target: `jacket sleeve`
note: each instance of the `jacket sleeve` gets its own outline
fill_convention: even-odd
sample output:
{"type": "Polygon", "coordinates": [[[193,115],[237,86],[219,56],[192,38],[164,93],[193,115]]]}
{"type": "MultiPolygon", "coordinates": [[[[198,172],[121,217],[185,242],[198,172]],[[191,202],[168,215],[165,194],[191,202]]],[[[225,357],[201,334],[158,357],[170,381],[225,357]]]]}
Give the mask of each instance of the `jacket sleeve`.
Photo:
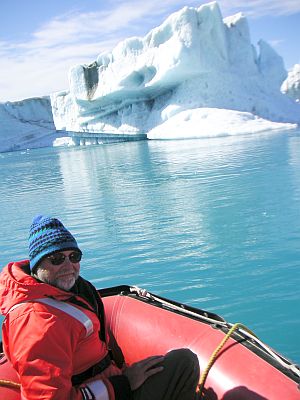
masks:
{"type": "Polygon", "coordinates": [[[130,390],[128,395],[123,391],[124,396],[117,395],[116,391],[119,386],[126,386],[126,382],[121,382],[126,377],[122,376],[105,379],[93,379],[77,387],[72,386],[71,379],[73,372],[73,355],[78,344],[85,336],[84,327],[69,317],[58,316],[54,313],[36,310],[31,305],[31,309],[21,313],[14,319],[12,315],[8,315],[3,325],[3,340],[5,347],[5,351],[13,366],[20,376],[21,390],[21,400],[36,400],[40,399],[49,400],[63,400],[67,399],[74,400],[90,399],[97,400],[128,400],[131,396],[130,390]],[[116,378],[117,382],[112,379],[116,378]]]}
{"type": "Polygon", "coordinates": [[[132,400],[132,393],[128,379],[123,375],[116,375],[108,378],[96,379],[92,379],[86,382],[78,388],[83,393],[83,399],[96,400],[107,400],[105,399],[114,400],[132,400]]]}

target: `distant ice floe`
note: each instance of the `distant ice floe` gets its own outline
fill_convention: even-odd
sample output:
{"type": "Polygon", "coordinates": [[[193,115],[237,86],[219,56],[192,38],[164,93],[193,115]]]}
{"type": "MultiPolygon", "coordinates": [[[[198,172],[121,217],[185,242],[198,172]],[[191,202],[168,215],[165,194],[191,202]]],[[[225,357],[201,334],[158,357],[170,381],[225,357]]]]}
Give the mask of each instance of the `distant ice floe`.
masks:
{"type": "Polygon", "coordinates": [[[291,71],[288,73],[288,77],[287,78],[283,83],[281,88],[282,92],[286,94],[297,102],[300,103],[300,64],[295,64],[291,71]]]}
{"type": "Polygon", "coordinates": [[[39,147],[51,146],[58,134],[54,125],[50,101],[50,97],[44,97],[40,98],[32,98],[14,102],[0,103],[0,152],[20,150],[39,147]]]}
{"type": "Polygon", "coordinates": [[[57,138],[53,141],[53,145],[54,147],[67,146],[65,147],[75,146],[76,144],[76,143],[72,137],[64,136],[63,137],[57,138]]]}

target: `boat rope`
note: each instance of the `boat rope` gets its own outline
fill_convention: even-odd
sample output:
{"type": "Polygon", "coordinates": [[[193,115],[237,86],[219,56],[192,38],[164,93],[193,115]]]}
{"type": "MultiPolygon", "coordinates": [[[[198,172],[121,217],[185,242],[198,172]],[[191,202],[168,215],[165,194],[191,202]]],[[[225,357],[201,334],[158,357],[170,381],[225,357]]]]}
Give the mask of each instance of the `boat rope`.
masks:
{"type": "Polygon", "coordinates": [[[221,351],[228,340],[233,334],[234,332],[240,328],[242,328],[248,332],[252,335],[255,336],[247,327],[240,323],[235,323],[230,329],[226,335],[217,347],[212,354],[210,358],[207,366],[200,378],[198,386],[199,397],[200,396],[201,398],[204,387],[205,382],[207,378],[209,372],[212,366],[216,360],[220,352],[221,351]]]}
{"type": "MultiPolygon", "coordinates": [[[[186,309],[167,301],[155,296],[147,291],[136,286],[132,286],[130,289],[131,292],[136,294],[140,297],[150,300],[159,302],[161,305],[174,310],[208,322],[217,326],[222,327],[235,326],[230,323],[224,320],[222,321],[205,316],[186,309]]],[[[254,334],[247,328],[242,324],[239,325],[239,330],[246,340],[250,340],[264,351],[275,360],[284,368],[290,371],[299,378],[300,376],[300,369],[298,365],[292,363],[288,360],[285,359],[264,343],[254,334]]]]}
{"type": "Polygon", "coordinates": [[[8,387],[18,389],[20,389],[21,385],[22,384],[12,381],[8,380],[0,379],[0,388],[1,386],[8,387]]]}

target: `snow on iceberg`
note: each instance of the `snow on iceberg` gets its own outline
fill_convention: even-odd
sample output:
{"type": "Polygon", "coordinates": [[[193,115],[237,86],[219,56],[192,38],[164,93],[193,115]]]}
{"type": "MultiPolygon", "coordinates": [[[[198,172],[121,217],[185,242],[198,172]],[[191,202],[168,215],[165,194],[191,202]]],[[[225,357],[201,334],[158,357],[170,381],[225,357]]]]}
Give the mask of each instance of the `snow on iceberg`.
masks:
{"type": "MultiPolygon", "coordinates": [[[[120,42],[111,52],[100,54],[96,61],[89,65],[78,65],[73,67],[69,74],[70,86],[69,91],[51,94],[51,101],[54,120],[57,129],[64,129],[68,131],[122,133],[132,134],[147,133],[149,138],[169,137],[165,129],[179,121],[180,128],[176,129],[179,138],[203,136],[203,127],[198,126],[203,116],[202,108],[215,109],[216,118],[210,118],[210,124],[219,124],[215,130],[208,127],[208,135],[219,135],[222,125],[220,118],[225,118],[226,134],[238,134],[237,119],[238,113],[220,113],[219,109],[233,110],[252,114],[247,124],[260,118],[265,129],[274,129],[274,123],[300,123],[300,106],[280,92],[280,87],[287,74],[281,57],[264,41],[259,42],[259,55],[251,42],[247,19],[240,14],[223,19],[218,4],[214,2],[195,8],[187,7],[169,16],[162,25],[152,30],[143,38],[134,37],[120,42]],[[230,115],[234,119],[230,125],[230,115]]],[[[239,131],[244,134],[245,122],[239,131]]]]}
{"type": "Polygon", "coordinates": [[[295,64],[291,71],[288,73],[288,77],[287,78],[283,83],[281,88],[282,92],[286,94],[297,102],[299,103],[300,101],[300,64],[295,64]]]}
{"type": "Polygon", "coordinates": [[[192,139],[200,137],[204,138],[215,137],[220,137],[232,135],[259,133],[265,132],[271,130],[287,130],[297,128],[295,124],[272,122],[256,116],[251,113],[224,109],[202,108],[197,108],[180,112],[162,124],[149,131],[147,135],[149,139],[187,139],[186,131],[188,131],[188,137],[192,139]]]}

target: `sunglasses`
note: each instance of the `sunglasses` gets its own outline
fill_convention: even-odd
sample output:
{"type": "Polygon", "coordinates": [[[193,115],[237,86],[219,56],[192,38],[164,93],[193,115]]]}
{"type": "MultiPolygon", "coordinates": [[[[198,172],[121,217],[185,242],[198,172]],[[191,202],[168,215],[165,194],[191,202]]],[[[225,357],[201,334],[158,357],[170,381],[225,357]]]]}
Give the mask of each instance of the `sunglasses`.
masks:
{"type": "Polygon", "coordinates": [[[50,262],[53,265],[57,266],[63,264],[66,258],[67,258],[73,263],[79,263],[82,257],[82,253],[79,251],[74,251],[68,255],[58,252],[52,254],[47,257],[46,257],[50,262]]]}

